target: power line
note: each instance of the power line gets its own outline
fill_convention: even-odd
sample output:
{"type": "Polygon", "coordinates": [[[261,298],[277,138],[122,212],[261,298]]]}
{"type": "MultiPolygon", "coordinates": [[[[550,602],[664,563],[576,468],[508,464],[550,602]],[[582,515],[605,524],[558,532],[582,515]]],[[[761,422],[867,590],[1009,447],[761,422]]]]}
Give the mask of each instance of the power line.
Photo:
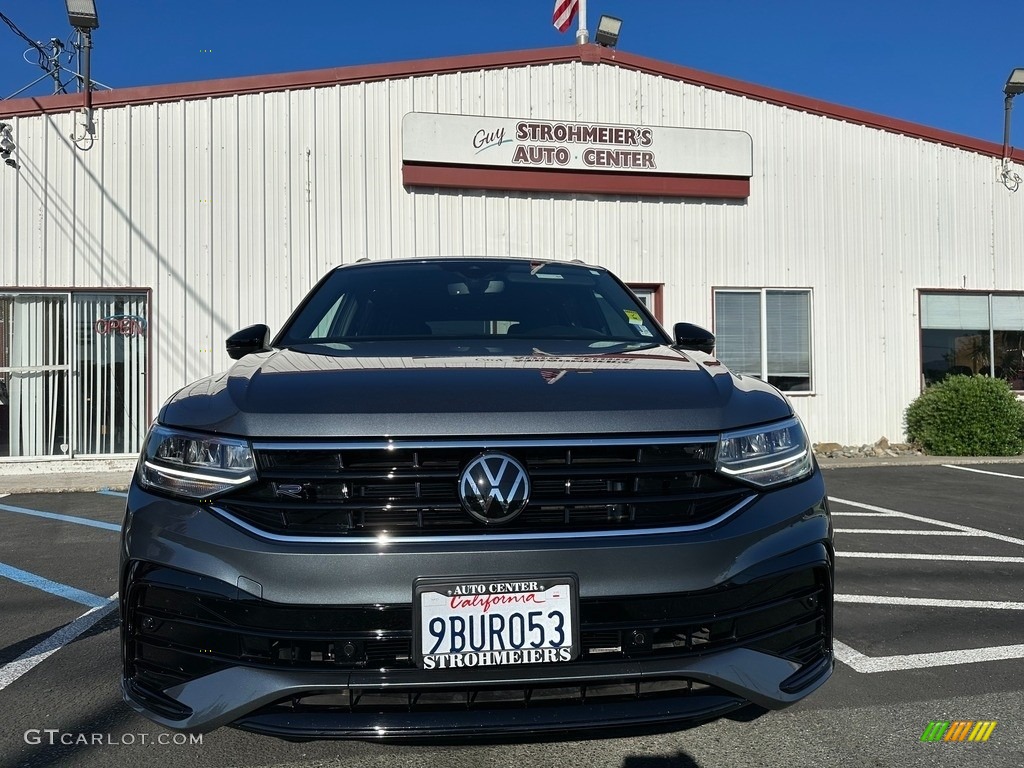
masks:
{"type": "MultiPolygon", "coordinates": [[[[58,38],[51,38],[48,45],[33,40],[25,33],[6,15],[0,12],[0,19],[22,40],[31,47],[23,53],[23,59],[29,64],[29,53],[34,52],[37,59],[36,63],[45,73],[42,77],[5,98],[11,98],[33,86],[48,77],[53,80],[54,93],[67,93],[68,82],[64,82],[62,74],[65,70],[61,63],[61,57],[69,47],[58,38]]],[[[80,80],[76,73],[71,72],[74,78],[80,80]]],[[[78,46],[73,44],[77,51],[78,46]]]]}
{"type": "Polygon", "coordinates": [[[0,11],[0,19],[18,36],[36,50],[39,55],[39,65],[44,69],[49,70],[48,61],[49,63],[49,54],[38,42],[33,40],[29,37],[9,18],[0,11]]]}
{"type": "Polygon", "coordinates": [[[54,84],[54,93],[67,93],[69,84],[77,81],[80,91],[84,90],[88,94],[93,86],[110,87],[91,79],[88,72],[88,65],[84,75],[61,64],[61,57],[66,54],[69,66],[75,56],[68,48],[73,48],[81,60],[84,38],[86,49],[91,47],[88,30],[77,30],[79,37],[78,42],[71,42],[75,35],[73,31],[66,44],[56,37],[51,38],[48,45],[33,40],[25,33],[8,17],[0,11],[0,19],[22,40],[31,47],[22,54],[25,61],[31,63],[28,58],[29,50],[36,53],[38,66],[44,71],[44,75],[6,97],[0,96],[0,100],[12,98],[34,86],[48,77],[52,79],[54,84]],[[70,74],[70,79],[64,80],[64,73],[70,74]]]}

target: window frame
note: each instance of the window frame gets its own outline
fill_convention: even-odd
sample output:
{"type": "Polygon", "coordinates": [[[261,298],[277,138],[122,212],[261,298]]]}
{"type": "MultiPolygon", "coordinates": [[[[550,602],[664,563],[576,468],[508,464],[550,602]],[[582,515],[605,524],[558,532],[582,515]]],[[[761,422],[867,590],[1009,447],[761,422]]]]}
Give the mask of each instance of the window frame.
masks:
{"type": "Polygon", "coordinates": [[[664,283],[634,282],[625,282],[626,286],[632,291],[638,300],[645,304],[658,322],[664,327],[663,310],[663,295],[664,283]],[[641,294],[649,295],[652,299],[650,305],[641,297],[641,294]]]}
{"type": "Polygon", "coordinates": [[[80,441],[78,433],[78,421],[82,404],[74,395],[74,381],[81,373],[75,341],[74,308],[75,298],[85,295],[116,295],[121,294],[139,296],[145,301],[144,384],[140,391],[142,398],[140,423],[144,425],[138,440],[144,442],[146,430],[153,419],[153,402],[154,371],[157,366],[153,353],[152,327],[155,310],[153,289],[148,286],[117,286],[113,287],[75,286],[16,286],[0,284],[0,296],[39,296],[60,297],[66,300],[65,335],[63,347],[65,363],[54,366],[8,366],[0,368],[0,372],[24,372],[34,370],[58,370],[67,376],[67,398],[65,428],[69,449],[66,454],[44,454],[28,456],[0,456],[0,465],[26,461],[37,462],[54,462],[98,458],[129,458],[136,456],[136,452],[95,454],[75,449],[80,441]]]}
{"type": "Polygon", "coordinates": [[[753,287],[717,286],[712,288],[712,321],[715,335],[718,336],[718,295],[724,293],[754,294],[758,296],[760,316],[760,347],[761,369],[760,374],[740,374],[753,376],[769,384],[768,321],[768,308],[767,295],[775,293],[805,294],[807,298],[807,334],[808,384],[806,390],[780,390],[788,397],[798,397],[813,396],[817,394],[816,387],[814,341],[814,307],[813,288],[804,286],[792,287],[773,286],[753,287]]]}
{"type": "MultiPolygon", "coordinates": [[[[928,387],[925,371],[925,347],[924,332],[935,328],[924,328],[925,296],[973,296],[982,297],[987,300],[987,328],[981,332],[988,334],[988,374],[978,374],[996,378],[995,373],[996,366],[995,341],[996,334],[1008,332],[994,328],[995,313],[994,308],[994,299],[998,297],[1011,297],[1024,299],[1024,291],[933,288],[917,288],[917,317],[918,361],[917,373],[920,392],[928,387]]],[[[1014,388],[1009,381],[1013,392],[1018,395],[1024,395],[1024,388],[1014,388]]]]}

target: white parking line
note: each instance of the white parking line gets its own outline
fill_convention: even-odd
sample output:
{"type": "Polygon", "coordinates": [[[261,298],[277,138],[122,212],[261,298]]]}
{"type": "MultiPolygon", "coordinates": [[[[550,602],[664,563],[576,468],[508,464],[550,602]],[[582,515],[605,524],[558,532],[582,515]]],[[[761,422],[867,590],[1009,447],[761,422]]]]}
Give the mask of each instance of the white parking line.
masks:
{"type": "Polygon", "coordinates": [[[905,553],[846,552],[836,552],[836,557],[883,559],[907,559],[933,561],[979,562],[1002,563],[1024,563],[1024,557],[986,556],[905,553]]]}
{"type": "Polygon", "coordinates": [[[910,530],[896,529],[870,529],[848,528],[835,528],[834,533],[904,535],[927,536],[942,536],[965,537],[980,536],[980,534],[957,531],[910,530]]]}
{"type": "Polygon", "coordinates": [[[863,673],[885,672],[956,665],[981,662],[1024,658],[1024,645],[999,646],[975,649],[879,657],[869,657],[834,639],[833,644],[836,659],[846,664],[858,672],[863,673]]]}
{"type": "MultiPolygon", "coordinates": [[[[885,515],[895,515],[900,513],[893,510],[880,507],[859,502],[855,502],[831,496],[827,499],[832,503],[836,503],[885,515]]],[[[837,513],[843,515],[856,514],[858,513],[837,513]]]]}
{"type": "Polygon", "coordinates": [[[82,525],[118,532],[120,531],[120,525],[97,520],[31,509],[3,504],[0,504],[0,510],[20,514],[82,525]]]}
{"type": "Polygon", "coordinates": [[[1019,545],[1024,547],[1024,539],[1012,537],[971,527],[902,512],[834,497],[828,497],[830,502],[868,510],[919,522],[927,523],[938,526],[969,533],[1019,545]]]}
{"type": "MultiPolygon", "coordinates": [[[[974,649],[876,657],[870,657],[834,639],[835,658],[861,673],[885,672],[1024,658],[1024,645],[1009,645],[974,649]]],[[[947,529],[942,531],[912,531],[881,529],[838,529],[837,532],[928,536],[943,535],[982,537],[1024,546],[1024,539],[868,504],[829,496],[830,503],[851,507],[857,511],[831,513],[837,516],[867,516],[906,519],[947,529]]],[[[987,609],[1024,611],[1024,603],[1008,601],[957,600],[844,594],[835,596],[836,603],[849,603],[971,609],[987,609]]],[[[859,552],[836,553],[840,557],[940,561],[1024,563],[1024,557],[1010,557],[859,552]]]]}
{"type": "Polygon", "coordinates": [[[864,604],[899,605],[925,607],[971,608],[980,609],[1015,610],[1024,611],[1024,602],[964,600],[900,597],[893,596],[837,594],[834,598],[834,602],[864,604]]]}
{"type": "Polygon", "coordinates": [[[953,465],[941,465],[942,467],[957,470],[971,472],[988,475],[1020,480],[1024,480],[1024,476],[1010,474],[983,470],[963,466],[953,465]]]}
{"type": "Polygon", "coordinates": [[[0,691],[5,688],[53,654],[88,630],[117,607],[117,593],[114,593],[106,604],[91,609],[22,654],[14,660],[0,667],[0,691]]]}

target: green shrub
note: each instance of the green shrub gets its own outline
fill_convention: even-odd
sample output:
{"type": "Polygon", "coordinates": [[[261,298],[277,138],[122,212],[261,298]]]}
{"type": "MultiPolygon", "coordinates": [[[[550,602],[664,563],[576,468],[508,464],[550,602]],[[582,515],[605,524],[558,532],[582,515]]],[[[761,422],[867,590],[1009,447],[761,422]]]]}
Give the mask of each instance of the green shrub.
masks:
{"type": "Polygon", "coordinates": [[[926,389],[907,409],[905,415],[906,430],[909,439],[922,445],[927,452],[938,455],[959,456],[1005,456],[1021,454],[1024,450],[1024,406],[1016,397],[1005,380],[979,376],[953,375],[926,389]]]}

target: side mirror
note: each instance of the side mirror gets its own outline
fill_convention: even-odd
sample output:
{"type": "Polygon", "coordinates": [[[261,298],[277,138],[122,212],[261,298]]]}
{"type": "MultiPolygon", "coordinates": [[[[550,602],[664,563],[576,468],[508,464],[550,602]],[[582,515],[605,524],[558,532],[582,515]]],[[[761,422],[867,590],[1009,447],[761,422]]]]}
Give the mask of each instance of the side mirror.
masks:
{"type": "Polygon", "coordinates": [[[715,336],[709,331],[699,326],[689,323],[681,322],[675,324],[673,328],[675,342],[675,346],[688,350],[694,350],[709,354],[713,353],[715,345],[715,336]]]}
{"type": "Polygon", "coordinates": [[[263,324],[256,324],[243,329],[231,335],[226,341],[226,349],[229,356],[233,359],[237,360],[249,354],[269,349],[270,335],[270,330],[268,326],[263,324]]]}

